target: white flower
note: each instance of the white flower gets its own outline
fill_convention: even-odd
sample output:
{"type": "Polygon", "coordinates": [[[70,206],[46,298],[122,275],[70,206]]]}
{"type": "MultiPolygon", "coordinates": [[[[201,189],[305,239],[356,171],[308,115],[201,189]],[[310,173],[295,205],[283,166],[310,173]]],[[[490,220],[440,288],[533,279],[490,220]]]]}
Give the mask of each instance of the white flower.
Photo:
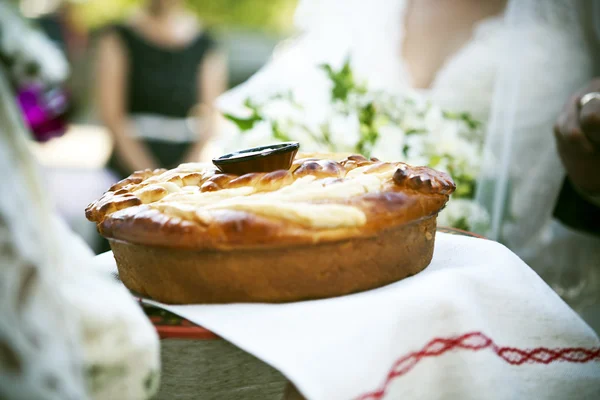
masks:
{"type": "Polygon", "coordinates": [[[410,112],[411,113],[406,113],[402,115],[402,119],[401,126],[403,130],[408,131],[414,130],[417,131],[421,131],[426,129],[426,127],[424,119],[416,113],[410,112]]]}
{"type": "Polygon", "coordinates": [[[357,115],[353,113],[346,115],[340,113],[332,115],[329,125],[331,140],[336,146],[337,151],[352,151],[360,139],[360,123],[357,115]]]}
{"type": "MultiPolygon", "coordinates": [[[[479,132],[460,119],[450,117],[438,106],[432,103],[424,96],[407,92],[400,97],[385,92],[356,90],[350,93],[347,100],[332,100],[329,90],[331,85],[326,85],[329,89],[312,91],[310,87],[294,88],[294,97],[300,108],[284,96],[269,101],[259,108],[258,113],[269,122],[259,124],[251,131],[240,137],[240,142],[248,146],[271,143],[275,140],[270,123],[275,122],[280,132],[291,140],[299,141],[304,151],[354,151],[361,139],[361,127],[359,117],[367,105],[373,104],[372,127],[379,135],[369,150],[372,156],[387,161],[403,161],[416,166],[429,166],[448,173],[465,188],[459,196],[469,196],[473,181],[481,169],[482,158],[479,132]],[[329,136],[325,136],[325,129],[329,136]]],[[[470,224],[483,224],[488,215],[469,200],[455,199],[440,218],[452,226],[470,224]]]]}
{"type": "MultiPolygon", "coordinates": [[[[294,141],[298,141],[301,146],[301,151],[306,152],[315,152],[328,150],[322,147],[311,135],[305,128],[297,124],[291,124],[286,126],[285,125],[281,127],[282,131],[294,141]]],[[[315,133],[315,130],[310,132],[315,133]]]]}
{"type": "Polygon", "coordinates": [[[456,155],[460,154],[462,141],[459,135],[459,126],[453,121],[446,121],[448,120],[438,123],[437,129],[429,131],[431,132],[429,139],[435,147],[434,152],[440,154],[456,155]]]}
{"type": "Polygon", "coordinates": [[[425,113],[423,120],[424,125],[426,130],[430,132],[437,132],[443,125],[447,121],[443,115],[443,111],[438,107],[434,106],[430,106],[425,113]]]}
{"type": "Polygon", "coordinates": [[[410,135],[405,138],[405,143],[408,149],[406,156],[406,162],[413,165],[429,165],[429,157],[426,153],[426,144],[425,140],[426,138],[424,134],[416,134],[414,135],[410,135]]]}
{"type": "Polygon", "coordinates": [[[402,152],[405,141],[405,134],[403,130],[394,124],[388,124],[382,126],[378,129],[379,137],[372,150],[371,155],[384,161],[395,161],[405,158],[402,152]]]}
{"type": "Polygon", "coordinates": [[[286,120],[284,119],[300,120],[302,116],[302,110],[301,110],[286,99],[276,99],[268,102],[261,108],[261,112],[266,118],[274,120],[286,120]]]}
{"type": "Polygon", "coordinates": [[[256,123],[252,129],[245,132],[239,133],[235,136],[235,140],[231,142],[228,147],[228,151],[242,150],[244,149],[272,144],[277,141],[273,137],[271,124],[265,120],[260,122],[256,123]]]}
{"type": "Polygon", "coordinates": [[[450,166],[452,163],[447,157],[443,157],[445,158],[440,159],[440,161],[434,165],[433,166],[430,162],[430,166],[442,172],[448,173],[450,176],[450,166]]]}
{"type": "Polygon", "coordinates": [[[462,162],[464,170],[465,169],[473,176],[477,176],[481,168],[482,158],[481,150],[479,146],[472,142],[463,140],[460,144],[460,159],[462,162]]]}
{"type": "Polygon", "coordinates": [[[446,207],[438,216],[438,224],[441,226],[462,227],[463,222],[467,224],[466,228],[470,230],[482,232],[489,223],[489,215],[481,205],[472,200],[451,198],[446,207]]]}

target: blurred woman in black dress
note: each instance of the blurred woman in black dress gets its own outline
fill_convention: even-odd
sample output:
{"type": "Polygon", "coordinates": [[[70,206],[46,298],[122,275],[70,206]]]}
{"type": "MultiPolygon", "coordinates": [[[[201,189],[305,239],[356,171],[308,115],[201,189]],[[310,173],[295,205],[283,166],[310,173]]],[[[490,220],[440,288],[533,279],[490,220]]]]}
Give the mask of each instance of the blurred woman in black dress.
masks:
{"type": "Polygon", "coordinates": [[[216,50],[215,42],[193,15],[187,13],[181,0],[151,0],[125,24],[110,27],[101,37],[98,46],[96,89],[99,110],[101,119],[113,135],[116,144],[108,166],[122,178],[137,170],[160,167],[171,168],[185,162],[197,161],[201,150],[213,132],[216,119],[216,114],[212,106],[214,99],[226,89],[226,64],[224,59],[216,50]]]}

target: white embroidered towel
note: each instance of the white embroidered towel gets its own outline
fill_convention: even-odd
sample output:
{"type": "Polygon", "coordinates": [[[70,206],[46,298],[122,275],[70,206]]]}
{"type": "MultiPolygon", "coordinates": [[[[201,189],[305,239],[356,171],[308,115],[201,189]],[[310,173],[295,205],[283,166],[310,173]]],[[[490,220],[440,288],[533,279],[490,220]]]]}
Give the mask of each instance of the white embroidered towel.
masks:
{"type": "Polygon", "coordinates": [[[432,265],[417,275],[380,289],[332,299],[277,305],[259,304],[203,305],[170,306],[148,301],[205,327],[279,370],[291,380],[305,397],[310,400],[363,399],[600,399],[600,343],[596,335],[535,273],[507,248],[492,241],[438,233],[432,265]]]}

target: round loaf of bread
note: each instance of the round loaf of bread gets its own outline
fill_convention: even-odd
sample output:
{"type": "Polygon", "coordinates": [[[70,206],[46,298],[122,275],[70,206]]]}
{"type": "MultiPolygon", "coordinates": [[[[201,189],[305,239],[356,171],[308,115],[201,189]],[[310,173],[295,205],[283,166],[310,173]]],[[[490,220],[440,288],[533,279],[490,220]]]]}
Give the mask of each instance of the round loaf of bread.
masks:
{"type": "Polygon", "coordinates": [[[100,233],[109,239],[123,283],[131,290],[159,301],[174,304],[253,302],[285,302],[338,296],[379,287],[417,273],[430,263],[433,251],[437,216],[456,187],[448,175],[425,167],[412,167],[402,163],[389,163],[363,157],[331,154],[308,155],[298,155],[290,170],[236,176],[224,174],[208,164],[185,164],[175,169],[138,172],[115,185],[86,209],[86,216],[97,224],[100,233]]]}

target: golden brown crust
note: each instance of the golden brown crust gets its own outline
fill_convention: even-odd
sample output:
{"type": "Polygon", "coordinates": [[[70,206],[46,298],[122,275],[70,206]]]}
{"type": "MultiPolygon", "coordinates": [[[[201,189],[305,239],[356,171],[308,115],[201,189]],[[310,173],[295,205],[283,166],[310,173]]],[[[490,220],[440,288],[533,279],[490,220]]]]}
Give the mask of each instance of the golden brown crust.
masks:
{"type": "Polygon", "coordinates": [[[186,249],[234,249],[264,247],[278,247],[336,241],[353,238],[374,237],[382,230],[426,219],[439,213],[456,187],[448,175],[425,167],[412,167],[402,163],[385,163],[355,155],[299,154],[289,170],[266,173],[255,173],[238,176],[224,174],[209,165],[183,165],[173,170],[141,171],[118,183],[85,210],[87,218],[96,223],[101,234],[108,238],[139,244],[186,249]],[[317,189],[316,195],[311,198],[304,186],[286,197],[276,197],[313,176],[315,180],[311,190],[317,189]],[[329,209],[340,212],[339,225],[333,216],[328,224],[315,224],[315,220],[328,215],[329,209]],[[245,199],[261,199],[259,204],[252,202],[229,206],[220,202],[240,197],[245,199]],[[364,183],[349,186],[357,178],[369,178],[364,183]],[[228,193],[233,193],[228,199],[217,197],[228,193]],[[337,190],[349,190],[347,195],[340,195],[337,190]],[[317,212],[313,218],[307,209],[317,212]],[[279,206],[278,214],[272,211],[279,206]],[[341,206],[341,210],[330,207],[341,206]]]}
{"type": "Polygon", "coordinates": [[[422,271],[431,261],[434,245],[436,224],[435,216],[415,223],[384,230],[370,238],[355,238],[337,242],[329,242],[308,246],[296,246],[273,249],[250,249],[226,252],[209,250],[205,251],[185,250],[132,244],[111,239],[111,245],[118,267],[120,278],[129,289],[141,295],[169,304],[196,304],[250,302],[264,302],[275,303],[316,299],[345,295],[375,288],[397,281],[422,271]]]}

